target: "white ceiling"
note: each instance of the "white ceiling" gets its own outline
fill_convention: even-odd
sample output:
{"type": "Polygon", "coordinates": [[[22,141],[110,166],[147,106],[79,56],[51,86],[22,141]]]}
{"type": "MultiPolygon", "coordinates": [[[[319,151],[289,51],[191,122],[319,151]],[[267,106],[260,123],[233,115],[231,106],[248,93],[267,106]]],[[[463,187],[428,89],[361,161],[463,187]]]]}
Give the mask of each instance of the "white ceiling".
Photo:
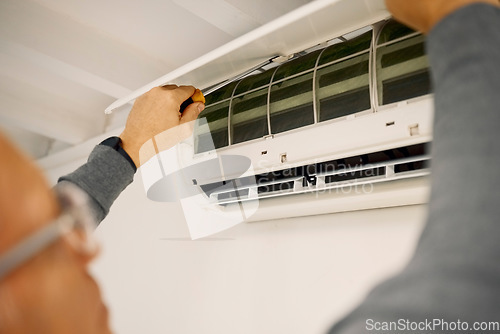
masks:
{"type": "Polygon", "coordinates": [[[0,5],[0,128],[34,158],[39,158],[77,144],[122,125],[125,118],[112,119],[116,114],[105,116],[103,110],[115,100],[251,30],[309,2],[305,0],[131,0],[124,1],[113,0],[1,0],[0,5]]]}

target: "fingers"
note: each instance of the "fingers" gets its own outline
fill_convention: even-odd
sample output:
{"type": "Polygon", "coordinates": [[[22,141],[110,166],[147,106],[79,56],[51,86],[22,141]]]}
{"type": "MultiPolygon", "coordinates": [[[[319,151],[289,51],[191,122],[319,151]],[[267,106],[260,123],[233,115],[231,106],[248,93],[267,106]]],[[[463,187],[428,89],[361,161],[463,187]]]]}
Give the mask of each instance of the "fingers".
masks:
{"type": "Polygon", "coordinates": [[[169,94],[170,99],[175,103],[179,105],[178,111],[183,113],[186,112],[179,109],[181,108],[185,108],[181,105],[194,95],[197,90],[192,86],[179,86],[172,84],[158,87],[167,94],[169,94]]]}
{"type": "Polygon", "coordinates": [[[203,111],[205,107],[204,103],[198,102],[192,103],[185,109],[179,122],[178,131],[178,138],[177,143],[190,137],[193,133],[195,122],[194,122],[202,111],[203,111]]]}
{"type": "Polygon", "coordinates": [[[192,86],[181,86],[174,90],[174,91],[176,94],[176,98],[178,98],[179,104],[180,107],[180,104],[191,97],[194,93],[195,92],[195,88],[192,86]]]}
{"type": "Polygon", "coordinates": [[[171,90],[175,89],[179,87],[178,85],[170,84],[166,84],[168,85],[161,86],[159,87],[165,90],[171,90]]]}
{"type": "Polygon", "coordinates": [[[164,91],[168,91],[172,93],[174,100],[180,104],[186,100],[193,95],[196,89],[192,86],[179,86],[175,85],[171,84],[173,85],[167,85],[159,87],[164,91]]]}
{"type": "Polygon", "coordinates": [[[191,104],[187,107],[186,108],[182,114],[182,116],[180,122],[181,124],[189,122],[195,120],[203,110],[204,110],[205,106],[202,102],[196,102],[191,104]]]}

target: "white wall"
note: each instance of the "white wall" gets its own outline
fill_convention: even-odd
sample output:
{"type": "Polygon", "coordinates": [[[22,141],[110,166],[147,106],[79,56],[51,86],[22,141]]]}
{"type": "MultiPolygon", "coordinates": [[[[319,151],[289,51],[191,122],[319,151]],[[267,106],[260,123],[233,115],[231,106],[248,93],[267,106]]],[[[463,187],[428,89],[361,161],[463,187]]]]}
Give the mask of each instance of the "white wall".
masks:
{"type": "Polygon", "coordinates": [[[119,198],[108,217],[98,228],[97,235],[102,240],[103,250],[93,269],[101,285],[112,315],[112,324],[117,334],[160,333],[198,334],[321,333],[361,300],[373,285],[400,269],[410,257],[425,217],[425,206],[412,206],[263,222],[245,223],[207,239],[192,242],[180,208],[177,204],[151,202],[145,196],[140,175],[136,175],[136,180],[119,198]]]}

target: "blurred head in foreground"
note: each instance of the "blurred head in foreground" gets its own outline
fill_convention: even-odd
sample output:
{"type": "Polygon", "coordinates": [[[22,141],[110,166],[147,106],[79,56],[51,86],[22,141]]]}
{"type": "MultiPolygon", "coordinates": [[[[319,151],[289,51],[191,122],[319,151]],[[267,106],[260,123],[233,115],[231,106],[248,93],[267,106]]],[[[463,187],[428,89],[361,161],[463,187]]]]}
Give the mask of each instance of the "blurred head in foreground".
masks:
{"type": "Polygon", "coordinates": [[[5,138],[0,134],[0,334],[29,333],[73,334],[84,333],[104,334],[110,333],[107,310],[102,301],[98,286],[88,272],[88,265],[98,252],[96,247],[90,243],[87,218],[77,207],[82,204],[77,189],[64,189],[56,194],[47,184],[40,170],[5,138]]]}

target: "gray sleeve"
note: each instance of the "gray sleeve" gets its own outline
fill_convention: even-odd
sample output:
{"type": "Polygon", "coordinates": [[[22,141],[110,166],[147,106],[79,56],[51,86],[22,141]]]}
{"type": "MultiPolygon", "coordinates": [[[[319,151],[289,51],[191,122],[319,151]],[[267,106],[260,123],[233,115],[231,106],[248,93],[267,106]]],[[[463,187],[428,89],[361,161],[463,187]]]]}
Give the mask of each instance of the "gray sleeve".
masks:
{"type": "MultiPolygon", "coordinates": [[[[359,307],[331,329],[329,333],[378,333],[372,326],[376,322],[396,322],[400,319],[419,322],[435,319],[441,319],[449,322],[466,321],[471,327],[474,322],[500,322],[500,172],[500,146],[497,142],[500,123],[500,9],[484,4],[475,4],[463,8],[453,13],[440,22],[429,34],[427,44],[434,79],[435,102],[434,136],[432,150],[432,187],[427,222],[414,256],[407,267],[398,275],[376,287],[359,307]]],[[[447,332],[460,333],[440,326],[431,331],[428,327],[421,331],[398,330],[392,333],[447,332]]]]}
{"type": "Polygon", "coordinates": [[[109,212],[111,206],[119,195],[133,180],[135,172],[130,164],[125,158],[112,148],[107,146],[97,145],[89,156],[88,162],[72,173],[60,178],[58,182],[70,182],[75,184],[88,193],[91,201],[90,205],[97,222],[101,222],[109,212]]]}

